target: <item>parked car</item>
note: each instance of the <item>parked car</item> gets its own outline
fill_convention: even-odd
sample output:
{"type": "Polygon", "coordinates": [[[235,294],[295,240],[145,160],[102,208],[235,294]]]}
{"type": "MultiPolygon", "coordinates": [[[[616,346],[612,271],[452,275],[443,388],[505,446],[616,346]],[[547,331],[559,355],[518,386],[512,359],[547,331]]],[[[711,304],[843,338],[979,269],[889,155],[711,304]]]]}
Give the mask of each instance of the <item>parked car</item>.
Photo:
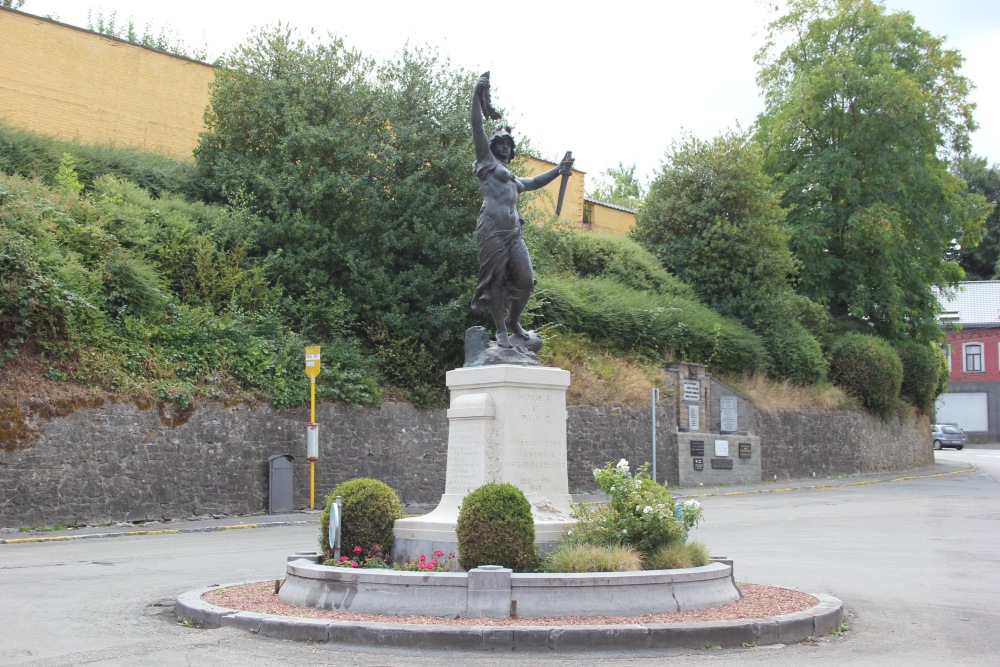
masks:
{"type": "Polygon", "coordinates": [[[955,448],[958,450],[962,450],[966,443],[966,437],[963,431],[957,424],[951,423],[933,424],[932,429],[933,449],[938,450],[948,447],[955,448]]]}

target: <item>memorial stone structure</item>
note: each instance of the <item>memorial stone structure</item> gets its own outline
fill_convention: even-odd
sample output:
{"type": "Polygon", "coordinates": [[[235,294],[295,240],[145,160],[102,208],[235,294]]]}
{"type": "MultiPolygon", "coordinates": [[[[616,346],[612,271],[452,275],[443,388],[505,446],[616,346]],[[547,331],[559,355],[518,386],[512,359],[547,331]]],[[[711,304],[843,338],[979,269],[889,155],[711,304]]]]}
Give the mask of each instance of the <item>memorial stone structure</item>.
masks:
{"type": "Polygon", "coordinates": [[[759,437],[750,435],[746,427],[748,419],[746,402],[730,389],[710,376],[705,365],[682,362],[669,364],[665,372],[665,384],[675,397],[677,418],[678,478],[680,486],[696,486],[700,484],[720,484],[746,482],[759,482],[761,478],[761,449],[759,437]]]}

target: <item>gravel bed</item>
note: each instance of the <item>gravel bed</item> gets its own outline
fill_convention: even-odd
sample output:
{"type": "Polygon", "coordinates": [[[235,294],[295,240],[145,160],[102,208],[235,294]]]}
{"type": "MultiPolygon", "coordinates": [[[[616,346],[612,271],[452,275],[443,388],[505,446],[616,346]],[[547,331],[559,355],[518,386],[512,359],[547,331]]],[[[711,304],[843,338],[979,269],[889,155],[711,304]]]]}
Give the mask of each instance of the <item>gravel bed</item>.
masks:
{"type": "Polygon", "coordinates": [[[377,614],[363,614],[298,607],[282,602],[274,592],[274,581],[266,581],[229,587],[206,593],[201,597],[208,603],[229,609],[295,617],[350,621],[471,626],[534,626],[607,625],[677,623],[763,618],[806,610],[818,604],[818,600],[809,594],[773,586],[745,583],[736,584],[742,596],[738,601],[719,607],[682,612],[669,612],[629,617],[613,616],[574,616],[535,618],[480,618],[377,614]]]}

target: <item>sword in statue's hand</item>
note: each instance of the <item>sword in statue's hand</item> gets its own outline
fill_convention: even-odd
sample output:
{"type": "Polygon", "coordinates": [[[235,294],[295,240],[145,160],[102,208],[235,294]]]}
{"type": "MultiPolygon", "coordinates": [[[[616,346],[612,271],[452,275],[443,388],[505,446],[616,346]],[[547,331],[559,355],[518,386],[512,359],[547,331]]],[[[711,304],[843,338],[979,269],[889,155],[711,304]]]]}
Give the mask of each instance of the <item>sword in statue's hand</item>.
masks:
{"type": "MultiPolygon", "coordinates": [[[[560,215],[564,200],[568,181],[572,171],[568,171],[565,173],[561,174],[561,180],[555,213],[557,217],[560,215]]],[[[571,164],[573,160],[571,151],[567,151],[561,164],[562,166],[568,162],[571,164]]],[[[567,167],[567,169],[571,169],[571,167],[567,167]]]]}

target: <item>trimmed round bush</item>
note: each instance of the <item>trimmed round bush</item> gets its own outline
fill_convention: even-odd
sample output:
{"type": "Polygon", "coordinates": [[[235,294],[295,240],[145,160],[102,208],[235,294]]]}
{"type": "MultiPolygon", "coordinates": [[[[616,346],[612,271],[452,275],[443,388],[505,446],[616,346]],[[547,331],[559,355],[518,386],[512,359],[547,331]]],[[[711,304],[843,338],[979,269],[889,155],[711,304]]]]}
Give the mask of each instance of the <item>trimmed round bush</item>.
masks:
{"type": "Polygon", "coordinates": [[[895,349],[902,363],[904,373],[899,396],[928,415],[932,410],[936,399],[943,388],[940,381],[942,370],[947,378],[947,362],[942,351],[935,345],[913,341],[906,341],[897,345],[895,349]]]}
{"type": "Polygon", "coordinates": [[[534,540],[535,534],[530,504],[521,490],[509,483],[488,483],[472,491],[463,499],[456,526],[459,563],[463,569],[468,570],[484,565],[499,565],[517,571],[521,571],[535,564],[534,540]]]}
{"type": "Polygon", "coordinates": [[[834,340],[831,346],[829,363],[830,379],[847,393],[855,397],[864,407],[881,416],[887,416],[898,402],[903,376],[903,367],[899,357],[887,341],[874,336],[852,333],[848,333],[834,340]]]}
{"type": "Polygon", "coordinates": [[[402,507],[396,492],[382,481],[369,478],[356,478],[339,484],[325,497],[326,506],[320,518],[320,547],[324,553],[333,551],[329,542],[330,510],[337,496],[342,497],[342,553],[360,561],[365,557],[389,554],[394,540],[393,529],[394,521],[403,517],[402,507]],[[353,550],[357,545],[362,548],[362,554],[356,554],[353,550]]]}
{"type": "Polygon", "coordinates": [[[760,332],[769,355],[768,366],[768,376],[778,380],[787,380],[794,384],[802,386],[817,384],[827,378],[827,363],[820,344],[803,326],[797,323],[784,326],[780,325],[770,330],[764,330],[760,332]]]}

